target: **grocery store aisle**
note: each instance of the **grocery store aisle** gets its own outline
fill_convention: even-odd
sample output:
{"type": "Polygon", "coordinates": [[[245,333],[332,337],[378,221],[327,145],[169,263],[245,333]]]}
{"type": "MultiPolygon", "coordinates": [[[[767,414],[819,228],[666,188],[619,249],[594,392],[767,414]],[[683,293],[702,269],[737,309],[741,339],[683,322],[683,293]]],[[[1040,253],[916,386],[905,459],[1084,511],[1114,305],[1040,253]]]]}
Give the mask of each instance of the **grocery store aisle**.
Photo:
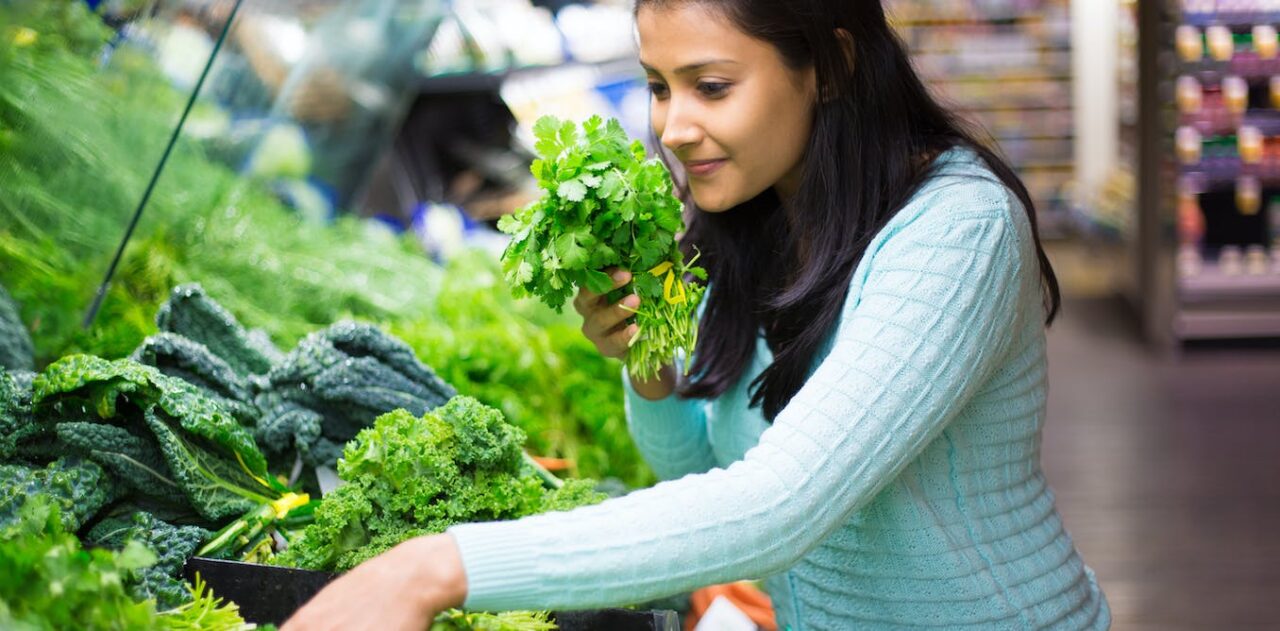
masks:
{"type": "Polygon", "coordinates": [[[1110,599],[1116,631],[1280,629],[1280,348],[1192,349],[1175,358],[1160,359],[1145,352],[1116,300],[1068,301],[1064,316],[1049,332],[1050,385],[1049,414],[1044,447],[1044,464],[1066,524],[1110,599]]]}

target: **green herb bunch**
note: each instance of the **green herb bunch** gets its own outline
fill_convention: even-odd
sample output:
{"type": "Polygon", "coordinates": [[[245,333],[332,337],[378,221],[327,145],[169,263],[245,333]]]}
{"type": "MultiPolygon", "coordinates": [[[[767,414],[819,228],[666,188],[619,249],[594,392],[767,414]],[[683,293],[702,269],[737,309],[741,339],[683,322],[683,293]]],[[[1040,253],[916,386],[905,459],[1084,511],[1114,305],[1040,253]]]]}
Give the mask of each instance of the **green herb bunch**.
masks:
{"type": "Polygon", "coordinates": [[[647,159],[642,142],[630,140],[617,120],[593,116],[580,126],[548,116],[539,119],[534,128],[538,158],[530,169],[544,192],[541,198],[499,222],[499,229],[514,237],[502,257],[504,275],[518,297],[534,296],[559,311],[580,286],[604,295],[614,287],[606,269],[615,266],[633,272],[628,290],[640,296],[642,302],[633,319],[639,330],[631,340],[626,366],[632,374],[643,379],[652,378],[663,365],[671,363],[678,350],[690,355],[696,345],[697,329],[694,315],[706,287],[690,280],[706,280],[706,271],[684,260],[675,237],[684,230],[681,201],[673,195],[673,185],[666,167],[657,159],[647,159]]]}

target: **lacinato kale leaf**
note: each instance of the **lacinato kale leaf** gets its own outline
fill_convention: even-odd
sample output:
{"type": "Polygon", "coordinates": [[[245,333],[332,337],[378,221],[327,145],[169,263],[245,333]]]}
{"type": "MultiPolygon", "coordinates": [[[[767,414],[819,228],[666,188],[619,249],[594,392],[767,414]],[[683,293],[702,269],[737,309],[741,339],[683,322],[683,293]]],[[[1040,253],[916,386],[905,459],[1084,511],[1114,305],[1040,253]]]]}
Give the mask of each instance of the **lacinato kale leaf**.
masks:
{"type": "Polygon", "coordinates": [[[58,459],[45,467],[30,467],[18,464],[0,464],[0,529],[19,520],[23,508],[34,498],[42,498],[57,505],[66,530],[76,531],[118,496],[118,489],[103,469],[93,462],[72,455],[58,459]]]}
{"type": "Polygon", "coordinates": [[[163,500],[173,500],[178,488],[192,508],[207,520],[217,520],[242,513],[280,497],[283,488],[269,479],[264,458],[247,429],[239,425],[233,416],[197,387],[130,360],[111,361],[82,355],[65,357],[51,365],[33,382],[33,400],[36,415],[51,419],[91,417],[102,423],[124,428],[124,433],[115,429],[90,429],[73,420],[60,430],[58,440],[85,453],[121,477],[137,493],[163,500]]]}
{"type": "Polygon", "coordinates": [[[294,446],[306,463],[333,465],[340,450],[335,447],[344,444],[380,415],[401,408],[417,416],[441,406],[456,394],[455,390],[419,361],[409,346],[372,325],[346,321],[307,336],[263,378],[256,404],[262,412],[255,431],[259,442],[275,456],[294,446]]]}
{"type": "Polygon", "coordinates": [[[156,324],[161,331],[173,333],[203,345],[214,355],[222,360],[240,376],[266,373],[282,356],[265,335],[256,335],[244,328],[229,311],[208,297],[203,288],[198,284],[187,284],[173,288],[169,299],[157,313],[156,324]]]}
{"type": "Polygon", "coordinates": [[[137,600],[154,599],[161,610],[167,610],[192,600],[192,595],[181,575],[182,565],[212,533],[200,527],[171,525],[158,519],[150,513],[140,511],[128,516],[103,520],[84,536],[87,542],[117,550],[123,549],[132,544],[140,545],[151,552],[157,560],[154,564],[140,570],[126,581],[130,594],[137,600]]]}
{"type": "Polygon", "coordinates": [[[696,344],[695,314],[705,288],[692,279],[706,280],[705,271],[685,261],[675,237],[683,230],[682,203],[673,194],[673,183],[663,163],[647,158],[642,143],[629,140],[617,120],[587,119],[580,130],[573,122],[544,116],[534,126],[539,156],[530,169],[544,192],[539,199],[499,222],[499,229],[513,237],[502,257],[504,275],[517,297],[534,296],[557,310],[582,286],[603,294],[613,287],[605,269],[618,266],[634,274],[629,289],[643,299],[634,319],[639,329],[627,358],[628,370],[639,377],[650,378],[681,351],[690,355],[696,344]]]}

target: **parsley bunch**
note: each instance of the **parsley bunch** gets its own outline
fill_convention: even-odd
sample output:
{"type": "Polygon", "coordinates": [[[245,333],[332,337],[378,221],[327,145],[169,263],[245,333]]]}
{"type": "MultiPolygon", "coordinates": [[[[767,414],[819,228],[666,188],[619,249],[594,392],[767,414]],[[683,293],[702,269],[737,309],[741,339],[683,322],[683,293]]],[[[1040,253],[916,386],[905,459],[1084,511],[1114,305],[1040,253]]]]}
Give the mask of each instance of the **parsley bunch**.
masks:
{"type": "Polygon", "coordinates": [[[706,271],[684,261],[675,236],[683,231],[682,204],[673,194],[671,177],[661,161],[646,158],[642,142],[630,140],[618,122],[593,116],[580,126],[548,116],[538,120],[534,128],[538,158],[530,169],[544,192],[540,199],[499,221],[499,229],[513,237],[502,258],[504,275],[518,297],[535,296],[558,311],[580,286],[601,294],[611,291],[613,283],[604,270],[615,266],[632,272],[632,281],[626,290],[638,294],[642,302],[634,317],[639,330],[631,341],[627,361],[628,371],[643,379],[653,378],[663,365],[671,363],[678,350],[690,356],[696,344],[697,328],[694,315],[706,287],[690,281],[690,277],[706,281],[706,271]]]}

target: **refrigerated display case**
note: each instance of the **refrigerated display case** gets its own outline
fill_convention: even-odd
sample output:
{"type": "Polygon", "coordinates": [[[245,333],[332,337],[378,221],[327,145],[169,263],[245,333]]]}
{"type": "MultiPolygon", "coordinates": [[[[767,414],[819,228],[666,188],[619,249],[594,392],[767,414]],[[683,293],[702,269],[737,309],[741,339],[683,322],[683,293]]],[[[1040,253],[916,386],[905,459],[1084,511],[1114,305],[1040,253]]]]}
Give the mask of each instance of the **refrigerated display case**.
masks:
{"type": "Polygon", "coordinates": [[[1280,64],[1276,26],[1280,23],[1280,7],[1272,3],[1171,1],[1139,3],[1139,180],[1138,287],[1145,328],[1150,339],[1166,347],[1193,340],[1267,337],[1280,337],[1280,152],[1280,64]]]}

